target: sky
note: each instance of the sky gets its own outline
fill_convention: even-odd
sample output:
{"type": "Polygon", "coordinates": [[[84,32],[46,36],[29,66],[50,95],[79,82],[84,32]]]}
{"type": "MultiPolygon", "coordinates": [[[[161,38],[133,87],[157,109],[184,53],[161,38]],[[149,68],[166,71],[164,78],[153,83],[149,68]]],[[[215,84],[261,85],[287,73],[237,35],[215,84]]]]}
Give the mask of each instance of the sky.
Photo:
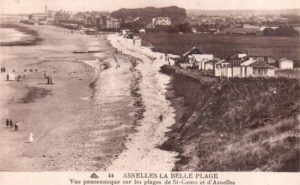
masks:
{"type": "Polygon", "coordinates": [[[175,6],[182,7],[188,9],[196,9],[215,10],[219,9],[223,10],[242,9],[291,9],[300,8],[300,0],[0,0],[0,13],[7,13],[11,14],[18,13],[42,13],[47,5],[48,9],[57,10],[63,9],[69,11],[113,11],[122,8],[136,8],[150,6],[158,7],[171,6],[175,6]]]}

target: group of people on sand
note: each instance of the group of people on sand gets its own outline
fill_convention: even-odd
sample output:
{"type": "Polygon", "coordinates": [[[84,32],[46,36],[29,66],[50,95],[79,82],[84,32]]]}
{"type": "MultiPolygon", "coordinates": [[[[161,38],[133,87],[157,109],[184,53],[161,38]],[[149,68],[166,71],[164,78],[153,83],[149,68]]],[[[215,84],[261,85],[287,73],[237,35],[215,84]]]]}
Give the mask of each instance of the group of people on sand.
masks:
{"type": "Polygon", "coordinates": [[[19,127],[18,123],[16,120],[14,124],[12,119],[6,119],[6,126],[7,128],[11,128],[15,130],[16,131],[18,131],[19,127]]]}
{"type": "MultiPolygon", "coordinates": [[[[23,78],[25,78],[25,73],[23,76],[19,74],[17,74],[15,73],[15,69],[10,70],[12,71],[11,73],[7,73],[6,76],[6,81],[19,81],[23,78]]],[[[1,73],[5,73],[9,71],[5,68],[7,67],[1,67],[1,73]]]]}

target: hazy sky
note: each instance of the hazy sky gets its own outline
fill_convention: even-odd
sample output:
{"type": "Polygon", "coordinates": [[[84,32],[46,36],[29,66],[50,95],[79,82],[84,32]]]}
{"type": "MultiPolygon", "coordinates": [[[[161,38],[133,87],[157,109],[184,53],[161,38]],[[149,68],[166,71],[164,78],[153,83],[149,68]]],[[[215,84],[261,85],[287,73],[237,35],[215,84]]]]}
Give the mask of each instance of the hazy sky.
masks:
{"type": "Polygon", "coordinates": [[[133,8],[149,6],[159,7],[175,5],[181,7],[188,9],[255,9],[289,9],[300,8],[300,0],[0,0],[0,13],[30,13],[43,12],[46,4],[48,9],[59,10],[61,9],[71,11],[90,11],[94,10],[103,11],[101,10],[109,11],[116,10],[122,8],[133,8]]]}

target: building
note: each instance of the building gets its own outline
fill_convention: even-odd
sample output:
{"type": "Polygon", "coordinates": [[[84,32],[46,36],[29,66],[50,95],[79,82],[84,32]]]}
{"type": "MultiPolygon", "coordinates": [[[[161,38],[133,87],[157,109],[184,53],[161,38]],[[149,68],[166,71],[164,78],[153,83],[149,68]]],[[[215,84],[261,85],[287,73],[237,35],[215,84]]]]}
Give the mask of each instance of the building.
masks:
{"type": "Polygon", "coordinates": [[[291,60],[284,58],[283,58],[278,61],[278,65],[279,69],[293,69],[294,67],[294,62],[291,60]]]}
{"type": "MultiPolygon", "coordinates": [[[[189,63],[195,63],[195,66],[196,64],[199,68],[199,70],[208,70],[204,67],[206,67],[205,64],[206,66],[206,62],[213,60],[213,54],[193,54],[189,56],[189,63]]],[[[213,66],[212,68],[214,68],[213,66]]]]}
{"type": "Polygon", "coordinates": [[[254,60],[255,59],[249,59],[249,60],[241,64],[241,77],[251,77],[249,76],[256,77],[271,77],[275,76],[275,67],[268,64],[267,63],[267,62],[262,59],[258,59],[254,60]]]}
{"type": "Polygon", "coordinates": [[[263,49],[259,48],[261,49],[249,49],[247,50],[247,54],[250,60],[251,59],[261,59],[267,63],[270,64],[275,64],[276,60],[273,56],[273,54],[271,50],[267,49],[263,49]]]}
{"type": "Polygon", "coordinates": [[[232,77],[232,70],[231,65],[228,61],[224,60],[222,60],[216,63],[215,64],[215,76],[220,77],[232,77]]]}
{"type": "Polygon", "coordinates": [[[185,59],[189,59],[190,56],[194,54],[201,54],[199,55],[204,54],[206,54],[204,52],[200,51],[197,47],[193,47],[193,48],[186,52],[182,54],[182,57],[185,59]]]}
{"type": "Polygon", "coordinates": [[[96,26],[98,30],[102,30],[106,28],[106,17],[104,16],[99,16],[101,17],[96,17],[96,26]]]}
{"type": "Polygon", "coordinates": [[[109,16],[106,20],[106,29],[120,29],[120,27],[121,23],[119,19],[114,18],[110,17],[109,16]]]}
{"type": "Polygon", "coordinates": [[[212,71],[214,72],[215,70],[215,66],[217,62],[218,64],[219,60],[215,59],[208,59],[209,60],[205,60],[203,63],[203,67],[202,70],[208,71],[212,71]]]}
{"type": "Polygon", "coordinates": [[[238,65],[235,65],[229,62],[230,61],[223,60],[215,64],[215,76],[226,77],[237,77],[241,78],[250,77],[274,77],[275,75],[275,67],[268,64],[264,60],[260,59],[250,59],[238,65]]]}
{"type": "Polygon", "coordinates": [[[153,18],[152,20],[152,24],[155,26],[170,26],[171,24],[171,18],[167,17],[156,17],[158,18],[153,18]]]}

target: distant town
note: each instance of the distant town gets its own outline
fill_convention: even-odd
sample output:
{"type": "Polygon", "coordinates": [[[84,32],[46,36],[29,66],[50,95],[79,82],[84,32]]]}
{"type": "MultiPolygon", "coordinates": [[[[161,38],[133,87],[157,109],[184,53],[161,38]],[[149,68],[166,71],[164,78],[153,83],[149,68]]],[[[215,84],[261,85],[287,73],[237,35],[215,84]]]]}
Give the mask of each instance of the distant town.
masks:
{"type": "Polygon", "coordinates": [[[267,13],[263,14],[246,13],[242,14],[234,13],[236,14],[214,15],[205,14],[200,11],[196,11],[188,12],[184,9],[173,6],[171,7],[159,8],[149,7],[137,9],[122,9],[111,12],[100,12],[96,11],[84,12],[71,12],[62,10],[56,11],[52,10],[45,6],[45,12],[40,14],[30,14],[27,19],[21,21],[22,23],[29,24],[53,24],[72,29],[79,29],[89,34],[93,34],[97,31],[119,31],[122,29],[130,29],[134,32],[142,31],[143,32],[159,32],[163,31],[168,32],[184,32],[212,34],[256,35],[279,36],[299,36],[300,26],[300,16],[293,11],[288,12],[274,16],[267,13]]]}
{"type": "MultiPolygon", "coordinates": [[[[158,8],[150,7],[134,9],[122,9],[111,12],[98,12],[94,11],[88,12],[70,12],[62,10],[56,11],[52,10],[45,6],[45,12],[40,14],[30,14],[27,18],[20,21],[21,23],[33,25],[44,25],[49,24],[54,25],[72,30],[77,30],[83,34],[96,35],[101,31],[118,32],[126,38],[131,39],[135,45],[144,46],[148,45],[153,48],[152,44],[142,40],[145,33],[182,33],[217,35],[224,35],[267,36],[299,37],[300,25],[300,16],[293,11],[289,11],[282,14],[271,15],[267,13],[261,14],[257,14],[249,12],[226,14],[206,14],[200,11],[191,11],[187,13],[185,9],[174,6],[170,7],[158,8]]],[[[238,77],[259,76],[266,77],[279,76],[296,76],[293,72],[282,72],[282,70],[292,70],[299,67],[298,60],[294,65],[294,61],[300,58],[290,58],[286,56],[278,58],[274,57],[270,49],[246,49],[238,48],[234,51],[230,51],[226,56],[220,57],[208,52],[194,46],[170,59],[179,67],[186,70],[196,69],[202,71],[206,71],[204,74],[223,77],[238,77]]]]}

